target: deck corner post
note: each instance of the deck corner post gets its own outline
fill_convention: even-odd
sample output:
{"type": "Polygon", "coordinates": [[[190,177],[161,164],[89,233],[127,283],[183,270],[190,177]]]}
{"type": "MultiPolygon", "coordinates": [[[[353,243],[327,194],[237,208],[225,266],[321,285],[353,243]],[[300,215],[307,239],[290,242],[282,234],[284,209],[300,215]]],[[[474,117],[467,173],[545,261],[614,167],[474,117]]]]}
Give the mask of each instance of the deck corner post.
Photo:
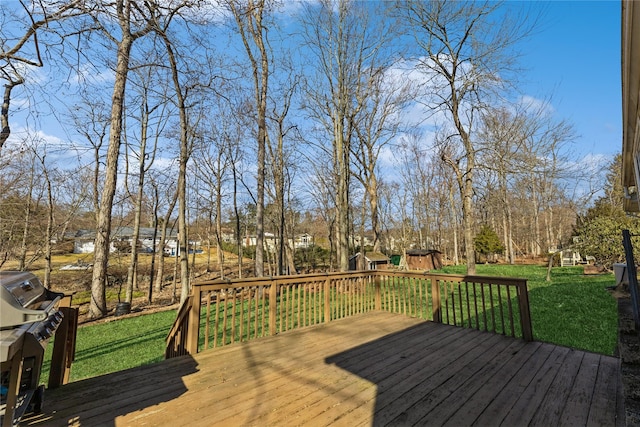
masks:
{"type": "Polygon", "coordinates": [[[276,335],[277,331],[277,309],[278,301],[277,303],[278,284],[272,280],[269,283],[269,335],[276,335]]]}
{"type": "Polygon", "coordinates": [[[534,341],[532,327],[529,302],[528,296],[527,281],[525,280],[519,284],[518,288],[518,296],[520,313],[520,317],[523,339],[528,342],[534,341]]]}
{"type": "Polygon", "coordinates": [[[59,307],[63,314],[63,319],[61,324],[54,336],[53,350],[48,383],[48,389],[56,388],[69,382],[71,366],[75,356],[76,339],[78,322],[78,309],[67,305],[59,307]]]}
{"type": "Polygon", "coordinates": [[[324,321],[325,323],[331,321],[331,317],[330,294],[330,279],[328,276],[325,280],[324,284],[324,288],[323,292],[324,296],[324,321]]]}
{"type": "Polygon", "coordinates": [[[432,321],[438,323],[442,323],[441,305],[441,301],[440,288],[437,277],[431,276],[430,279],[431,283],[432,305],[432,321]]]}
{"type": "Polygon", "coordinates": [[[194,286],[192,296],[191,294],[192,301],[192,305],[189,313],[186,344],[186,350],[189,354],[193,355],[198,353],[199,329],[201,305],[201,288],[198,286],[194,286]]]}

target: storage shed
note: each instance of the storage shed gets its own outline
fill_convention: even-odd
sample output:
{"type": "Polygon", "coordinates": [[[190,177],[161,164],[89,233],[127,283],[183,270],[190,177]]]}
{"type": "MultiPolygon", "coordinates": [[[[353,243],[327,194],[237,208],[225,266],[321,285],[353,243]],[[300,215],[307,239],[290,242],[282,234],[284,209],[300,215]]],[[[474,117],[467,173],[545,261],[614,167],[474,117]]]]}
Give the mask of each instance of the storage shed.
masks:
{"type": "MultiPolygon", "coordinates": [[[[390,266],[390,261],[389,257],[381,253],[377,252],[369,252],[364,254],[365,266],[365,270],[388,269],[390,266]]],[[[360,265],[363,254],[359,252],[349,258],[349,270],[358,270],[360,265]]]]}
{"type": "Polygon", "coordinates": [[[411,270],[429,270],[442,268],[442,254],[440,251],[432,249],[427,250],[421,249],[406,250],[406,260],[407,268],[411,270]]]}

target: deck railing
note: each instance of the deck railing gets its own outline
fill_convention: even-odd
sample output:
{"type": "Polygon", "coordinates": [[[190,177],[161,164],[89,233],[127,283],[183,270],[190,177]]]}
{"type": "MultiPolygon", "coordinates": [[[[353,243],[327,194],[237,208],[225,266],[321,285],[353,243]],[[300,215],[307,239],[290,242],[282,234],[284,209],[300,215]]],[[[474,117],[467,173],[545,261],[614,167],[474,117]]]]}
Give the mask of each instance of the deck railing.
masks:
{"type": "Polygon", "coordinates": [[[194,354],[201,350],[275,334],[293,329],[322,323],[374,310],[383,310],[453,325],[478,329],[533,340],[526,283],[526,279],[435,274],[416,272],[398,272],[383,270],[228,280],[218,280],[195,283],[190,296],[181,307],[176,320],[167,338],[166,358],[187,354],[194,354]]]}

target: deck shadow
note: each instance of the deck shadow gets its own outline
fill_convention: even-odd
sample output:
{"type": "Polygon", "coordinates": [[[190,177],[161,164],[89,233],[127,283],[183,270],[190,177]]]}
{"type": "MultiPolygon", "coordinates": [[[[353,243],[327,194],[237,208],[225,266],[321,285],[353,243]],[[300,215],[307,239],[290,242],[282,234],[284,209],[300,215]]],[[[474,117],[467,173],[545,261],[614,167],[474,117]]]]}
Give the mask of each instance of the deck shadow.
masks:
{"type": "Polygon", "coordinates": [[[147,365],[74,382],[54,390],[46,390],[42,414],[29,414],[22,419],[20,426],[49,426],[96,425],[110,427],[115,427],[117,418],[124,415],[141,412],[158,404],[176,399],[188,391],[182,378],[199,371],[197,362],[190,356],[184,356],[152,366],[147,365]],[[157,380],[150,383],[149,376],[154,376],[157,380]]]}
{"type": "Polygon", "coordinates": [[[426,322],[400,331],[325,358],[325,363],[337,366],[375,385],[375,404],[357,414],[359,407],[345,416],[368,419],[368,425],[449,425],[454,426],[477,425],[585,425],[591,423],[599,425],[619,425],[620,410],[615,409],[620,398],[617,385],[616,359],[540,342],[530,342],[491,333],[426,322]]]}

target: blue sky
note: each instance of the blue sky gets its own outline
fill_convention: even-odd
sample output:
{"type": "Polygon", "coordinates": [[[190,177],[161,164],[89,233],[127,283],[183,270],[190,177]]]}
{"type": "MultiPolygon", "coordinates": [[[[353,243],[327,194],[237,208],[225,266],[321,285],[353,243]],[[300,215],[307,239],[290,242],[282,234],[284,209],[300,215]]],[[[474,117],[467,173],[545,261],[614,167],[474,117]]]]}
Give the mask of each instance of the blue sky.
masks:
{"type": "MultiPolygon", "coordinates": [[[[600,156],[606,156],[607,160],[620,151],[622,135],[620,65],[620,21],[621,5],[619,0],[597,1],[584,1],[516,2],[507,5],[529,6],[546,12],[536,32],[520,46],[523,53],[520,61],[526,70],[521,77],[520,92],[537,99],[550,99],[556,120],[565,119],[574,125],[575,132],[578,136],[572,148],[575,152],[573,158],[585,158],[583,161],[600,160],[600,156]]],[[[65,139],[64,131],[54,122],[44,127],[50,141],[56,137],[65,139]]],[[[15,136],[19,133],[19,128],[24,122],[14,119],[15,136]]]]}
{"type": "Polygon", "coordinates": [[[527,83],[522,90],[536,97],[551,97],[551,103],[558,117],[573,122],[578,137],[574,146],[580,156],[591,154],[612,156],[620,152],[622,136],[620,39],[621,1],[553,1],[538,4],[546,9],[545,18],[536,34],[524,44],[522,63],[527,69],[527,83]]]}

